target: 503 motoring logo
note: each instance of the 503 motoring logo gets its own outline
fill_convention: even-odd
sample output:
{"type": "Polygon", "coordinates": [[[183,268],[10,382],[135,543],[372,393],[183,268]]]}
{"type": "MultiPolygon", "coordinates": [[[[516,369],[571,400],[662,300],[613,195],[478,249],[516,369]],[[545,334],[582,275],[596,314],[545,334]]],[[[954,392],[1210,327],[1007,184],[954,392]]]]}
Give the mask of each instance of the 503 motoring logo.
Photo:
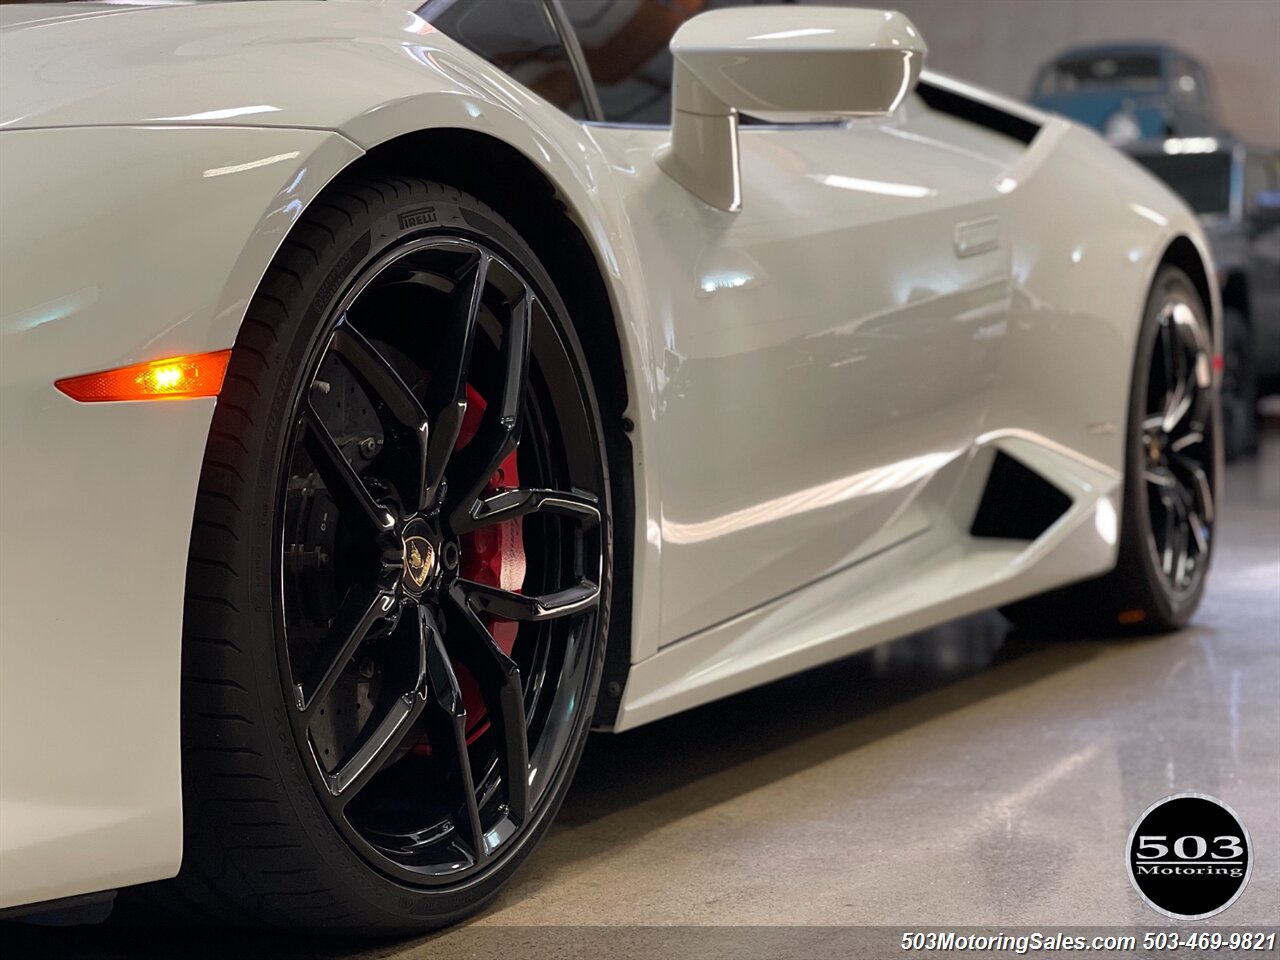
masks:
{"type": "Polygon", "coordinates": [[[1252,851],[1249,833],[1236,812],[1215,797],[1194,793],[1172,795],[1156,802],[1140,816],[1129,834],[1127,849],[1128,874],[1132,884],[1144,901],[1161,914],[1176,919],[1195,920],[1214,916],[1231,906],[1244,890],[1252,870],[1252,851]]]}

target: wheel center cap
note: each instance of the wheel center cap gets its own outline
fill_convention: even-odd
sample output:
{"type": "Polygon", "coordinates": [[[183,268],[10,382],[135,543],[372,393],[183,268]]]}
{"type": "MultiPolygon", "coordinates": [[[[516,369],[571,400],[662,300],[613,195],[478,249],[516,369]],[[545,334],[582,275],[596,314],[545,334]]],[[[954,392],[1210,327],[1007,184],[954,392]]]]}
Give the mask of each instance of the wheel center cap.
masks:
{"type": "Polygon", "coordinates": [[[430,530],[426,524],[420,521],[412,521],[405,529],[403,536],[403,586],[411,593],[421,593],[437,570],[437,551],[430,537],[430,530]]]}

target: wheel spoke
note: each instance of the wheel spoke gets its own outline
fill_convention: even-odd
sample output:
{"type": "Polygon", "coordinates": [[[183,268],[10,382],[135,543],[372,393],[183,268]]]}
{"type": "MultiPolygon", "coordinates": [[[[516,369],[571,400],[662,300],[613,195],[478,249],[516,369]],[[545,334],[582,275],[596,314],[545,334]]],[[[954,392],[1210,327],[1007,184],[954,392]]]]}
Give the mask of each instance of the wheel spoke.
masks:
{"type": "Polygon", "coordinates": [[[427,472],[428,418],[422,406],[394,369],[376,348],[345,320],[339,322],[330,342],[330,348],[352,372],[370,399],[387,435],[387,445],[398,462],[392,479],[406,505],[416,510],[426,509],[429,504],[424,498],[427,472]]]}
{"type": "Polygon", "coordinates": [[[373,589],[353,588],[338,609],[320,653],[316,659],[317,666],[306,680],[295,684],[296,705],[309,719],[330,692],[344,668],[350,661],[374,624],[391,609],[394,599],[390,593],[373,589]]]}
{"type": "Polygon", "coordinates": [[[1187,575],[1187,565],[1189,553],[1189,526],[1185,507],[1180,496],[1174,494],[1173,505],[1172,549],[1173,569],[1171,576],[1176,587],[1182,587],[1187,575]]]}
{"type": "Polygon", "coordinates": [[[462,272],[454,293],[452,322],[448,326],[426,394],[425,408],[433,426],[427,453],[427,477],[423,499],[433,503],[455,448],[467,406],[466,387],[483,292],[491,259],[487,254],[478,253],[462,272]]]}
{"type": "Polygon", "coordinates": [[[1185,414],[1191,403],[1191,398],[1187,393],[1184,373],[1185,359],[1178,348],[1179,333],[1174,308],[1169,308],[1162,314],[1156,338],[1156,360],[1163,373],[1163,393],[1159,403],[1159,409],[1143,420],[1143,429],[1149,433],[1157,431],[1170,432],[1185,414]]]}
{"type": "Polygon", "coordinates": [[[1167,468],[1163,466],[1150,466],[1143,469],[1143,477],[1150,484],[1162,490],[1161,497],[1165,495],[1163,491],[1173,488],[1178,483],[1167,468]]]}
{"type": "Polygon", "coordinates": [[[1193,404],[1195,393],[1188,389],[1185,379],[1179,378],[1170,392],[1166,394],[1161,427],[1165,433],[1172,433],[1183,421],[1193,404]]]}
{"type": "Polygon", "coordinates": [[[516,449],[521,425],[521,408],[527,384],[533,301],[532,294],[526,290],[524,295],[512,306],[502,345],[504,367],[500,398],[488,406],[476,434],[465,447],[455,455],[452,470],[458,489],[449,491],[449,516],[452,524],[465,526],[484,487],[506,457],[516,449]]]}
{"type": "Polygon", "coordinates": [[[597,498],[588,494],[542,489],[519,488],[504,491],[475,502],[471,513],[460,527],[455,527],[456,532],[464,532],[534,514],[555,515],[577,519],[585,527],[595,527],[601,521],[597,498]]]}
{"type": "Polygon", "coordinates": [[[308,403],[302,415],[304,445],[331,496],[337,504],[344,517],[363,522],[376,534],[391,529],[395,519],[373,499],[363,481],[342,453],[335,440],[314,409],[308,403]]]}
{"type": "Polygon", "coordinates": [[[1161,561],[1163,570],[1168,577],[1172,578],[1176,561],[1175,549],[1178,525],[1176,508],[1171,493],[1166,493],[1160,497],[1164,510],[1164,535],[1161,561]]]}
{"type": "Polygon", "coordinates": [[[419,643],[417,678],[411,690],[395,698],[384,716],[338,769],[326,778],[329,791],[344,806],[369,783],[393,754],[399,749],[426,705],[426,651],[419,643]]]}
{"type": "Polygon", "coordinates": [[[1196,556],[1200,556],[1207,552],[1208,544],[1202,526],[1200,515],[1196,508],[1196,501],[1199,495],[1198,491],[1187,485],[1177,471],[1171,471],[1177,481],[1175,487],[1171,493],[1176,505],[1177,522],[1181,528],[1178,534],[1179,545],[1182,556],[1181,565],[1183,573],[1179,575],[1179,583],[1187,573],[1186,567],[1191,558],[1193,541],[1196,548],[1196,556]]]}
{"type": "Polygon", "coordinates": [[[1187,479],[1183,481],[1189,489],[1191,497],[1190,502],[1196,506],[1206,522],[1211,523],[1215,520],[1215,507],[1212,491],[1206,471],[1199,463],[1184,455],[1180,454],[1171,458],[1170,463],[1175,472],[1185,473],[1187,479]]]}
{"type": "Polygon", "coordinates": [[[1170,493],[1177,504],[1179,523],[1186,528],[1181,537],[1184,543],[1184,550],[1189,552],[1192,539],[1195,543],[1197,557],[1208,554],[1208,525],[1204,518],[1212,516],[1212,502],[1204,472],[1195,462],[1183,462],[1184,458],[1176,458],[1173,462],[1179,469],[1171,469],[1171,475],[1175,476],[1176,486],[1170,493]],[[1181,476],[1185,471],[1186,477],[1181,476]]]}
{"type": "Polygon", "coordinates": [[[581,579],[578,583],[558,591],[538,596],[520,594],[468,580],[457,580],[457,587],[475,611],[506,620],[525,622],[538,622],[556,619],[581,613],[593,607],[599,599],[599,586],[590,580],[581,579]]]}
{"type": "Polygon", "coordinates": [[[1177,380],[1175,372],[1173,314],[1171,308],[1162,316],[1159,337],[1163,368],[1165,379],[1166,397],[1177,380]]]}
{"type": "Polygon", "coordinates": [[[1180,443],[1191,438],[1190,442],[1195,443],[1203,439],[1204,431],[1211,418],[1212,406],[1212,363],[1208,356],[1197,347],[1191,359],[1191,368],[1186,382],[1191,398],[1188,411],[1184,421],[1185,430],[1175,443],[1180,443]]]}
{"type": "Polygon", "coordinates": [[[1212,366],[1209,357],[1209,348],[1201,332],[1195,313],[1185,304],[1179,303],[1174,305],[1170,313],[1170,340],[1175,343],[1175,375],[1177,386],[1175,401],[1166,407],[1163,425],[1166,433],[1173,433],[1181,428],[1194,433],[1204,426],[1207,406],[1211,402],[1212,366]]]}
{"type": "Polygon", "coordinates": [[[478,861],[484,861],[486,853],[478,803],[467,743],[467,716],[459,683],[437,627],[427,607],[419,607],[423,643],[426,650],[428,700],[426,715],[433,758],[456,771],[458,775],[455,800],[465,821],[455,824],[466,839],[478,861]]]}
{"type": "Polygon", "coordinates": [[[417,692],[399,696],[377,727],[336,773],[328,777],[329,790],[333,796],[340,797],[344,805],[362,789],[381,768],[383,764],[398,747],[422,710],[425,702],[417,692]]]}
{"type": "Polygon", "coordinates": [[[497,644],[491,634],[468,604],[464,593],[456,584],[450,591],[451,632],[451,651],[473,674],[481,691],[491,723],[495,730],[500,767],[510,814],[517,823],[527,818],[529,808],[527,731],[521,677],[517,665],[497,644]]]}
{"type": "Polygon", "coordinates": [[[1203,556],[1208,553],[1209,547],[1206,535],[1206,525],[1199,513],[1194,510],[1190,510],[1187,515],[1189,528],[1196,543],[1198,555],[1203,556]]]}

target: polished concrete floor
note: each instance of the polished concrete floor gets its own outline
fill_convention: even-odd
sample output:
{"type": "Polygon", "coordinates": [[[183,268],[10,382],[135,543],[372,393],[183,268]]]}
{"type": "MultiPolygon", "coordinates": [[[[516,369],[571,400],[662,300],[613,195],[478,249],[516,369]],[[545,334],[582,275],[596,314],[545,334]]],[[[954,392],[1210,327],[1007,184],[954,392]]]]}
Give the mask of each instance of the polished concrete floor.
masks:
{"type": "MultiPolygon", "coordinates": [[[[312,955],[410,958],[467,955],[489,928],[618,925],[616,944],[638,934],[632,926],[1090,924],[1170,925],[1136,899],[1125,874],[1122,852],[1133,820],[1152,802],[1171,793],[1194,791],[1220,796],[1244,818],[1256,849],[1256,867],[1242,899],[1212,923],[1280,924],[1280,431],[1272,425],[1259,458],[1230,468],[1213,578],[1194,626],[1174,636],[1122,643],[1083,639],[1053,642],[1009,632],[996,614],[971,618],[626,734],[594,736],[555,829],[489,911],[458,931],[397,945],[309,944],[205,932],[164,942],[175,955],[312,955]]],[[[107,929],[2,933],[0,945],[47,955],[131,955],[158,942],[107,929]]],[[[510,956],[520,956],[525,929],[508,942],[510,956]]]]}

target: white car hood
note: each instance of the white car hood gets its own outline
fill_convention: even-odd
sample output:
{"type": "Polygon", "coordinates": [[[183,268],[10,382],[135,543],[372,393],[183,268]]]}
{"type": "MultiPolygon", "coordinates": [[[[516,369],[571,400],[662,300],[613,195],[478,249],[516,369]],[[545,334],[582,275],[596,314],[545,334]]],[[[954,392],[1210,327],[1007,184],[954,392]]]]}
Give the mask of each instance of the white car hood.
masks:
{"type": "Polygon", "coordinates": [[[425,60],[429,54],[454,64],[457,57],[474,65],[473,57],[411,12],[418,4],[405,0],[209,0],[183,3],[124,0],[119,3],[0,5],[0,130],[172,123],[330,127],[379,101],[387,85],[371,55],[376,45],[425,60]],[[317,90],[316,71],[334,81],[317,90]]]}
{"type": "MultiPolygon", "coordinates": [[[[245,0],[101,0],[97,3],[86,0],[75,0],[75,2],[26,4],[20,3],[0,5],[0,30],[8,30],[31,25],[94,19],[107,15],[178,6],[194,6],[214,3],[245,2],[245,0]]],[[[422,4],[419,0],[331,0],[331,2],[353,2],[394,7],[400,9],[414,9],[422,4]]]]}
{"type": "Polygon", "coordinates": [[[105,15],[125,13],[145,9],[144,5],[127,5],[102,2],[68,4],[64,3],[8,4],[0,6],[0,30],[13,30],[36,25],[43,26],[89,19],[95,19],[105,15]]]}

